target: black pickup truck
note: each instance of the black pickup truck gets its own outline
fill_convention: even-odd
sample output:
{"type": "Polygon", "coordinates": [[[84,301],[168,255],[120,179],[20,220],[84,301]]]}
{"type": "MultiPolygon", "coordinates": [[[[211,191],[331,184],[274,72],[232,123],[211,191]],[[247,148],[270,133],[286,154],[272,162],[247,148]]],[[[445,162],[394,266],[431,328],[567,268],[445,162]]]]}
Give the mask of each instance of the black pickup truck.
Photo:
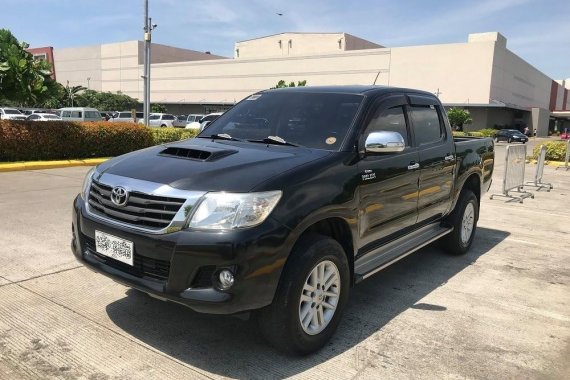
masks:
{"type": "Polygon", "coordinates": [[[481,197],[491,184],[495,150],[491,138],[454,139],[443,106],[433,94],[409,89],[372,86],[336,86],[268,90],[251,95],[218,118],[196,138],[148,148],[111,159],[88,172],[80,195],[74,200],[72,252],[84,265],[117,281],[161,299],[181,303],[199,312],[222,314],[253,312],[265,337],[275,346],[290,353],[305,354],[320,349],[335,332],[352,287],[385,267],[439,238],[443,249],[453,254],[465,254],[474,240],[481,197]]]}

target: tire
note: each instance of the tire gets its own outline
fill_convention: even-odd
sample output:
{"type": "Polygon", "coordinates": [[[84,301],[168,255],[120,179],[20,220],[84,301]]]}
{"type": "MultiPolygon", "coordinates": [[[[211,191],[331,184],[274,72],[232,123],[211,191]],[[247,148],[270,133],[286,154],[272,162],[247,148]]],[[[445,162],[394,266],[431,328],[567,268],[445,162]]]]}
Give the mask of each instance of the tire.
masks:
{"type": "Polygon", "coordinates": [[[477,225],[479,209],[479,203],[477,198],[471,190],[464,190],[461,194],[455,208],[447,220],[448,224],[452,226],[454,230],[440,240],[440,244],[443,250],[454,255],[461,255],[467,253],[473,242],[477,225]]]}
{"type": "Polygon", "coordinates": [[[164,128],[168,126],[166,124],[162,124],[161,127],[162,128],[164,128]]]}
{"type": "Polygon", "coordinates": [[[257,312],[258,324],[262,333],[268,342],[278,349],[289,354],[304,355],[314,352],[323,347],[333,335],[339,323],[349,295],[350,279],[349,267],[346,255],[340,244],[334,239],[320,235],[312,234],[301,238],[294,248],[282,274],[279,286],[272,304],[257,312]],[[322,266],[325,279],[328,274],[332,274],[325,282],[337,279],[328,287],[329,292],[324,292],[322,288],[327,284],[322,284],[318,272],[322,266]],[[317,293],[309,289],[316,281],[321,287],[321,291],[317,293]],[[335,298],[325,294],[337,294],[335,298]],[[306,321],[303,327],[301,320],[306,321]],[[314,319],[309,315],[315,315],[314,319]]]}

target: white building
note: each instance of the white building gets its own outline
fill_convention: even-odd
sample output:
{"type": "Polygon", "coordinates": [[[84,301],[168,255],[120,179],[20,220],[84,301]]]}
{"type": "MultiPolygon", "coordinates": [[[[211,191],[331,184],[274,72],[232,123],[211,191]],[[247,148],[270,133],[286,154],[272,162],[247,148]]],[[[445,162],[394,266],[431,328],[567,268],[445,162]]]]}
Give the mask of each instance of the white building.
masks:
{"type": "MultiPolygon", "coordinates": [[[[288,82],[306,80],[308,85],[373,84],[416,88],[436,93],[444,104],[469,108],[475,122],[468,129],[523,124],[533,127],[541,135],[546,134],[550,118],[551,129],[556,118],[556,128],[570,127],[570,121],[563,124],[570,110],[569,81],[555,81],[509,50],[506,38],[497,32],[469,34],[467,42],[447,44],[401,47],[385,47],[345,33],[284,33],[235,43],[234,58],[227,58],[194,51],[152,44],[151,102],[165,104],[172,113],[204,112],[231,105],[252,93],[272,87],[280,80],[288,82]]],[[[143,44],[140,40],[78,48],[54,49],[53,54],[57,80],[64,84],[88,86],[94,90],[121,92],[141,100],[143,96],[143,44]]]]}

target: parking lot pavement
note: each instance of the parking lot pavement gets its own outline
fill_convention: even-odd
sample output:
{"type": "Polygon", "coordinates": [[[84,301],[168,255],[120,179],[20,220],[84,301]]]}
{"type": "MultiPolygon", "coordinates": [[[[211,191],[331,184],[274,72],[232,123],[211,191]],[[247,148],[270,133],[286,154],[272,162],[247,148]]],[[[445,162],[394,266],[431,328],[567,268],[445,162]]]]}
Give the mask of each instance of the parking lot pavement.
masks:
{"type": "MultiPolygon", "coordinates": [[[[483,198],[476,240],[470,253],[461,257],[448,257],[434,244],[400,261],[353,289],[350,302],[336,336],[324,349],[311,357],[293,358],[282,355],[266,345],[253,322],[232,317],[202,315],[178,305],[161,302],[89,271],[75,263],[69,248],[71,203],[88,167],[27,172],[0,173],[0,378],[132,379],[245,378],[395,378],[561,378],[570,374],[570,249],[568,231],[570,219],[566,200],[570,194],[570,172],[545,168],[544,179],[555,186],[551,192],[535,192],[535,199],[527,199],[521,204],[483,198]]],[[[497,145],[497,167],[492,191],[499,192],[504,159],[504,145],[497,145]]],[[[527,165],[527,180],[536,167],[527,165]]]]}

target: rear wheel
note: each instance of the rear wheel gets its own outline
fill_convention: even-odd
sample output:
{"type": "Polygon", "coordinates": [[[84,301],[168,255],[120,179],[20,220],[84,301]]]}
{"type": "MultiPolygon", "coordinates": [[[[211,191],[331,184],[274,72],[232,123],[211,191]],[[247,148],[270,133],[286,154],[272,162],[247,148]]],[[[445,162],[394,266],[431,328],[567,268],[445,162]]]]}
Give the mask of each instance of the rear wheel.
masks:
{"type": "Polygon", "coordinates": [[[161,127],[164,128],[168,126],[166,124],[162,124],[161,127]]]}
{"type": "Polygon", "coordinates": [[[477,198],[471,190],[464,190],[461,194],[454,210],[448,218],[448,222],[454,228],[452,232],[442,238],[440,242],[442,248],[449,253],[456,255],[465,254],[471,246],[474,238],[477,224],[479,208],[479,203],[477,198]]]}
{"type": "Polygon", "coordinates": [[[280,284],[272,304],[258,312],[258,322],[263,335],[275,347],[285,352],[300,355],[308,354],[321,348],[333,335],[340,321],[348,296],[350,284],[349,266],[343,249],[337,241],[329,237],[318,235],[310,235],[305,237],[296,245],[284,270],[280,284]]]}

